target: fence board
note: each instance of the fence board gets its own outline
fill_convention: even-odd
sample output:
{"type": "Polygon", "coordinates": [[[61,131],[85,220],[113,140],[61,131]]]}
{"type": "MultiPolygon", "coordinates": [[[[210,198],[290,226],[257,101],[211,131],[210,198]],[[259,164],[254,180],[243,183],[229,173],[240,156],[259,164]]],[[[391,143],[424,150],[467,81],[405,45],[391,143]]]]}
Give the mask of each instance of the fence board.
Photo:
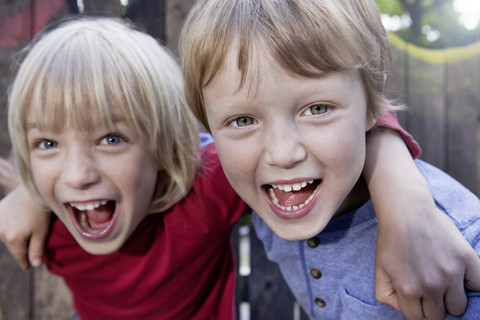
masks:
{"type": "Polygon", "coordinates": [[[262,242],[256,236],[251,228],[250,246],[251,254],[251,272],[248,283],[248,297],[251,302],[250,311],[251,319],[280,320],[291,320],[294,316],[294,298],[283,278],[277,264],[269,261],[266,256],[262,242]]]}
{"type": "Polygon", "coordinates": [[[413,57],[409,57],[407,68],[408,68],[408,76],[407,80],[408,90],[408,95],[406,101],[409,108],[408,116],[410,128],[410,132],[421,145],[423,152],[422,158],[426,161],[438,167],[442,168],[446,168],[446,129],[445,125],[446,121],[446,104],[445,89],[446,81],[445,66],[441,64],[427,64],[420,60],[413,57]]]}
{"type": "Polygon", "coordinates": [[[178,55],[178,48],[177,50],[179,36],[183,22],[194,2],[194,0],[166,0],[166,42],[168,49],[178,55]]]}
{"type": "Polygon", "coordinates": [[[446,126],[448,133],[448,142],[446,150],[448,153],[448,162],[445,170],[475,193],[480,196],[480,53],[472,57],[466,58],[459,61],[448,62],[448,121],[446,126]]]}
{"type": "Polygon", "coordinates": [[[480,196],[480,62],[480,42],[464,47],[435,50],[423,49],[404,42],[395,36],[391,36],[391,41],[395,54],[396,60],[393,66],[393,80],[389,85],[388,94],[394,97],[400,96],[410,109],[400,118],[401,122],[420,144],[422,148],[422,159],[440,168],[458,180],[478,196],[480,196]]]}
{"type": "Polygon", "coordinates": [[[9,254],[3,243],[0,243],[0,268],[1,272],[0,277],[0,320],[10,320],[19,319],[17,320],[29,319],[31,306],[30,301],[31,284],[30,279],[30,272],[23,272],[17,265],[9,254]]]}
{"type": "Polygon", "coordinates": [[[165,0],[136,0],[132,1],[129,1],[126,17],[135,22],[136,24],[155,38],[164,43],[165,41],[165,30],[166,26],[165,17],[165,0]]]}
{"type": "MultiPolygon", "coordinates": [[[[0,78],[0,103],[1,107],[0,114],[0,156],[8,156],[10,149],[10,144],[7,131],[6,110],[6,93],[7,87],[11,80],[10,76],[11,72],[11,63],[14,53],[26,44],[29,39],[20,37],[24,34],[18,27],[23,28],[29,25],[32,20],[28,12],[24,12],[28,15],[20,15],[21,10],[30,4],[28,0],[21,0],[13,2],[0,4],[0,26],[2,33],[0,36],[0,74],[3,74],[0,78]]],[[[31,307],[30,298],[31,286],[30,273],[26,273],[21,270],[14,261],[3,244],[0,244],[0,320],[15,319],[29,319],[31,307]]]]}
{"type": "MultiPolygon", "coordinates": [[[[14,30],[15,26],[19,24],[26,24],[26,21],[21,20],[21,16],[18,17],[18,24],[13,24],[11,19],[23,8],[29,4],[29,0],[19,0],[11,3],[4,2],[0,2],[0,25],[2,32],[0,36],[0,74],[2,75],[0,79],[0,156],[4,157],[8,155],[10,148],[10,144],[7,131],[6,112],[6,91],[8,86],[11,81],[11,65],[13,54],[26,44],[26,39],[20,40],[18,30],[14,30]]],[[[30,17],[28,17],[28,23],[31,21],[30,17]]]]}
{"type": "MultiPolygon", "coordinates": [[[[408,96],[408,56],[405,49],[406,43],[402,43],[397,47],[392,47],[393,55],[393,61],[390,72],[387,79],[386,94],[388,98],[397,104],[406,104],[406,96],[408,96]]],[[[410,125],[408,119],[408,111],[398,112],[398,118],[403,127],[408,131],[410,131],[410,125]]]]}
{"type": "Polygon", "coordinates": [[[96,0],[83,0],[83,6],[84,4],[83,12],[84,14],[93,15],[103,15],[114,16],[118,17],[121,16],[121,6],[119,0],[104,0],[100,1],[96,0]]]}
{"type": "Polygon", "coordinates": [[[72,320],[73,316],[72,297],[71,293],[63,281],[63,279],[48,272],[45,266],[29,272],[33,272],[32,282],[33,280],[31,298],[33,305],[31,319],[40,320],[49,320],[53,319],[58,320],[72,320]]]}

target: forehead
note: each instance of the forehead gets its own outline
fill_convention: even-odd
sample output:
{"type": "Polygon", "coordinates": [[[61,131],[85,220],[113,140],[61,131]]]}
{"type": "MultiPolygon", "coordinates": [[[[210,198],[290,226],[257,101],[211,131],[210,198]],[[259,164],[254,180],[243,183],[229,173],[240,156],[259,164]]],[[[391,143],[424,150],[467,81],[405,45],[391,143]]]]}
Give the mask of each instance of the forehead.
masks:
{"type": "Polygon", "coordinates": [[[234,96],[242,95],[249,99],[254,99],[263,98],[267,93],[267,89],[271,91],[276,88],[281,91],[284,88],[296,88],[301,93],[312,91],[324,92],[326,91],[344,93],[352,90],[354,86],[362,86],[363,84],[359,71],[355,69],[350,71],[336,72],[318,72],[317,76],[308,77],[290,73],[286,70],[278,63],[276,63],[268,53],[262,50],[257,50],[252,53],[249,58],[249,63],[244,72],[238,67],[237,53],[236,48],[232,47],[227,54],[222,67],[213,78],[211,82],[204,87],[204,93],[206,101],[212,103],[212,93],[225,93],[234,96]]]}
{"type": "Polygon", "coordinates": [[[121,109],[113,105],[92,106],[88,105],[62,104],[64,105],[50,105],[50,107],[36,107],[31,106],[27,111],[25,115],[26,129],[35,128],[42,131],[59,132],[69,129],[80,130],[92,130],[99,127],[112,129],[117,123],[126,119],[121,109]]]}

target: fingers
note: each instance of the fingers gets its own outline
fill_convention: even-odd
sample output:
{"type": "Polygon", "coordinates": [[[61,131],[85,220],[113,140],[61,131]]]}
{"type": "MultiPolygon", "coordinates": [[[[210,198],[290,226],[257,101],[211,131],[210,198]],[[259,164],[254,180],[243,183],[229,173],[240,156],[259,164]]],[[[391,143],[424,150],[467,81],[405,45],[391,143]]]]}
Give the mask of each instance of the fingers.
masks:
{"type": "Polygon", "coordinates": [[[465,280],[465,288],[472,291],[480,291],[480,260],[479,258],[472,249],[466,265],[465,280]]]}
{"type": "Polygon", "coordinates": [[[30,240],[28,251],[28,258],[30,262],[30,264],[34,267],[39,267],[42,265],[42,261],[44,254],[44,246],[46,239],[47,234],[38,232],[33,234],[30,240]]]}
{"type": "Polygon", "coordinates": [[[462,314],[466,311],[467,305],[467,297],[462,282],[458,281],[457,282],[453,282],[452,286],[446,293],[444,298],[445,303],[445,307],[449,313],[453,315],[458,316],[462,314]]]}
{"type": "Polygon", "coordinates": [[[420,295],[416,294],[412,294],[412,291],[408,292],[408,288],[406,293],[397,292],[400,311],[410,320],[422,320],[425,318],[422,306],[422,300],[420,295]]]}
{"type": "Polygon", "coordinates": [[[425,319],[432,320],[444,320],[446,316],[446,305],[448,302],[450,308],[449,313],[455,314],[451,311],[458,312],[454,315],[462,314],[466,306],[466,296],[461,281],[453,282],[459,284],[455,291],[452,287],[447,293],[444,300],[443,291],[433,286],[423,285],[416,283],[405,283],[403,287],[398,286],[396,290],[389,276],[381,270],[375,269],[375,297],[380,302],[388,305],[404,314],[407,319],[412,320],[421,320],[425,319]]]}
{"type": "Polygon", "coordinates": [[[472,249],[464,256],[466,261],[464,285],[461,281],[452,282],[451,286],[445,295],[445,306],[448,312],[453,315],[458,316],[462,315],[466,310],[468,302],[465,290],[466,289],[473,291],[480,291],[480,260],[472,249]]]}
{"type": "Polygon", "coordinates": [[[398,297],[395,289],[389,277],[382,270],[375,268],[375,298],[381,303],[388,305],[397,310],[400,311],[400,309],[398,301],[398,297]]]}
{"type": "Polygon", "coordinates": [[[421,299],[423,312],[424,317],[429,320],[444,320],[446,317],[446,311],[445,307],[443,294],[435,294],[431,291],[429,296],[421,299]]]}
{"type": "MultiPolygon", "coordinates": [[[[379,302],[388,304],[401,312],[410,320],[419,320],[423,319],[434,320],[444,320],[448,312],[453,315],[458,316],[462,314],[466,311],[467,303],[467,298],[461,281],[453,281],[451,287],[445,292],[445,297],[440,289],[432,286],[428,286],[424,284],[420,290],[413,287],[404,287],[402,291],[395,291],[392,285],[388,299],[383,298],[383,301],[377,298],[379,302]],[[394,300],[395,297],[397,300],[398,309],[394,303],[388,303],[394,300]]],[[[387,289],[383,289],[383,293],[388,292],[387,289]]]]}
{"type": "Polygon", "coordinates": [[[28,240],[26,239],[7,239],[4,241],[8,249],[19,265],[23,270],[27,270],[30,266],[29,262],[27,258],[27,252],[28,240]]]}

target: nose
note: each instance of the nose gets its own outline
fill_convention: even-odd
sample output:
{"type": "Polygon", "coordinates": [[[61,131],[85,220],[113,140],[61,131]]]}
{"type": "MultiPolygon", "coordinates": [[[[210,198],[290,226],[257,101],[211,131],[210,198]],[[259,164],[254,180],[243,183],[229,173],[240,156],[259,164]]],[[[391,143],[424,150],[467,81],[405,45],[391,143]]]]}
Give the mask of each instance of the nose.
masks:
{"type": "MultiPolygon", "coordinates": [[[[305,160],[307,156],[307,152],[302,143],[301,139],[296,130],[272,130],[264,135],[265,147],[265,151],[264,158],[266,163],[271,166],[275,166],[288,169],[293,167],[305,160]]],[[[278,125],[277,128],[281,128],[278,125]]]]}
{"type": "Polygon", "coordinates": [[[62,172],[62,180],[64,185],[73,189],[84,190],[96,184],[100,181],[100,175],[98,170],[96,169],[95,162],[92,156],[85,150],[77,148],[68,151],[64,163],[64,168],[62,172]]]}

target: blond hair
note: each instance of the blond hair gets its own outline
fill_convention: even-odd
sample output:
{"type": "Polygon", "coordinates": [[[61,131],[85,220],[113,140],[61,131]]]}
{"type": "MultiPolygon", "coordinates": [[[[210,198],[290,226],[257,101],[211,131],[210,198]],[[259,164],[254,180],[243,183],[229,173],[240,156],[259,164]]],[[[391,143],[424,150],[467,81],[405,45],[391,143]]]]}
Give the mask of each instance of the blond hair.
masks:
{"type": "Polygon", "coordinates": [[[205,112],[202,91],[222,69],[229,50],[236,49],[236,65],[242,76],[239,86],[243,85],[249,69],[249,60],[257,50],[263,50],[284,70],[293,76],[309,78],[320,77],[330,72],[359,69],[368,99],[368,109],[375,118],[391,107],[383,95],[387,69],[391,57],[391,53],[387,35],[374,1],[366,0],[197,0],[187,18],[180,37],[179,47],[185,84],[185,91],[188,103],[199,120],[208,128],[208,124],[205,112]]]}
{"type": "Polygon", "coordinates": [[[9,93],[8,122],[15,158],[24,183],[38,201],[44,205],[32,177],[29,148],[26,137],[26,127],[27,117],[33,115],[37,127],[55,132],[63,131],[66,124],[80,130],[88,130],[92,118],[107,128],[111,128],[114,120],[111,108],[115,106],[121,111],[129,126],[135,130],[141,141],[153,155],[163,170],[159,171],[155,195],[150,207],[150,212],[164,211],[183,198],[191,189],[198,165],[198,151],[199,139],[196,119],[186,105],[180,68],[172,56],[155,39],[123,20],[112,18],[99,18],[86,17],[65,22],[58,27],[35,40],[27,50],[27,54],[20,67],[9,93]]]}

